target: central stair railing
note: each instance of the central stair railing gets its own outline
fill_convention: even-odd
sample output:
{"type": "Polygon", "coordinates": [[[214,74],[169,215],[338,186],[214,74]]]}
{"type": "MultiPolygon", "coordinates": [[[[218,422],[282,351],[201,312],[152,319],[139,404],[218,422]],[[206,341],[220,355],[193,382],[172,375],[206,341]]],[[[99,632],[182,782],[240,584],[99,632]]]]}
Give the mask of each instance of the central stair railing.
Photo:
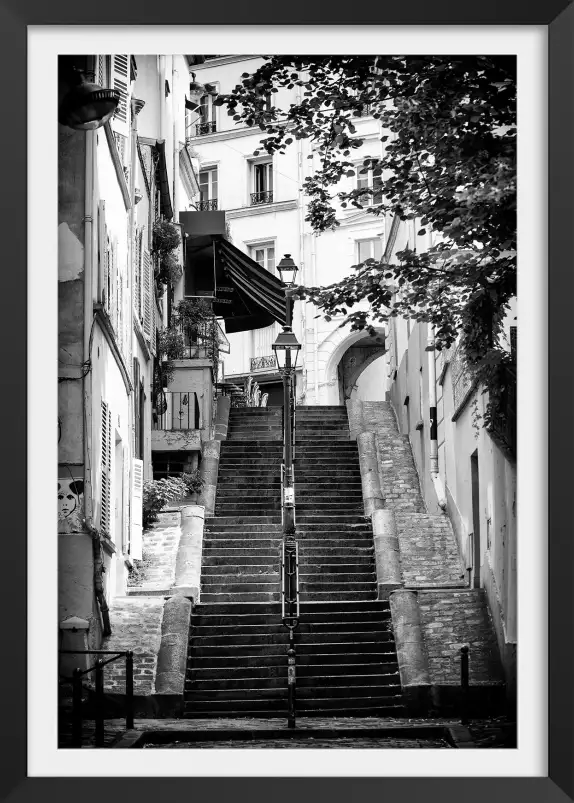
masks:
{"type": "Polygon", "coordinates": [[[287,682],[288,686],[288,727],[295,727],[296,711],[296,654],[294,640],[294,632],[299,623],[300,609],[299,584],[299,564],[298,545],[293,535],[287,535],[282,545],[282,565],[281,569],[282,583],[282,624],[289,629],[288,668],[287,682]]]}
{"type": "Polygon", "coordinates": [[[282,588],[281,595],[282,609],[281,613],[283,625],[289,629],[289,645],[287,653],[288,717],[288,727],[294,728],[296,719],[296,655],[294,639],[294,632],[299,623],[300,608],[299,593],[299,557],[296,530],[294,480],[295,420],[295,401],[296,397],[294,377],[286,372],[284,376],[283,435],[283,463],[281,467],[281,502],[283,534],[281,565],[282,588]]]}

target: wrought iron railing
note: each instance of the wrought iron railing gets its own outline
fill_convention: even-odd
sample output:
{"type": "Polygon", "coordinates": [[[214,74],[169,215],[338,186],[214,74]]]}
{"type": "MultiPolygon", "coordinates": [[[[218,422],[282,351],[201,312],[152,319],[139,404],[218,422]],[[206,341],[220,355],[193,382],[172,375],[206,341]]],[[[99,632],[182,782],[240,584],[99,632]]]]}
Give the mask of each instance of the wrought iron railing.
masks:
{"type": "Polygon", "coordinates": [[[104,666],[123,657],[126,663],[125,688],[125,707],[126,729],[132,729],[134,725],[134,691],[133,668],[133,651],[77,650],[60,650],[59,654],[96,655],[102,655],[113,656],[105,660],[98,658],[94,665],[84,670],[78,668],[74,669],[72,677],[72,746],[82,748],[82,677],[95,671],[95,695],[94,699],[95,741],[96,747],[104,747],[104,726],[105,712],[104,689],[104,666]]]}
{"type": "Polygon", "coordinates": [[[251,193],[251,205],[255,205],[271,203],[273,202],[273,191],[264,191],[258,192],[251,193]]]}
{"type": "Polygon", "coordinates": [[[461,655],[461,662],[460,666],[461,672],[461,691],[460,710],[461,724],[468,724],[469,690],[469,647],[465,645],[460,649],[461,655]]]}
{"type": "Polygon", "coordinates": [[[200,429],[200,415],[197,394],[192,391],[171,391],[167,389],[163,389],[156,400],[155,413],[155,419],[153,423],[153,429],[170,431],[191,430],[200,429]]]}
{"type": "Polygon", "coordinates": [[[212,359],[217,354],[218,336],[217,326],[210,322],[198,327],[180,327],[184,341],[184,348],[183,359],[212,359]]]}
{"type": "Polygon", "coordinates": [[[199,201],[196,205],[198,211],[216,211],[218,208],[218,199],[212,199],[208,200],[199,201]]]}
{"type": "Polygon", "coordinates": [[[212,121],[214,122],[209,122],[199,123],[195,125],[196,131],[196,136],[204,135],[216,132],[216,122],[212,121]]]}
{"type": "Polygon", "coordinates": [[[285,538],[282,547],[282,564],[281,568],[282,586],[281,598],[282,602],[282,623],[289,629],[289,647],[287,653],[288,679],[288,727],[295,727],[296,715],[296,653],[294,641],[294,632],[299,623],[300,611],[299,578],[299,567],[298,546],[295,536],[285,538]]]}
{"type": "Polygon", "coordinates": [[[250,359],[250,370],[253,371],[272,368],[276,368],[277,365],[275,355],[270,355],[269,356],[255,357],[250,359]]]}

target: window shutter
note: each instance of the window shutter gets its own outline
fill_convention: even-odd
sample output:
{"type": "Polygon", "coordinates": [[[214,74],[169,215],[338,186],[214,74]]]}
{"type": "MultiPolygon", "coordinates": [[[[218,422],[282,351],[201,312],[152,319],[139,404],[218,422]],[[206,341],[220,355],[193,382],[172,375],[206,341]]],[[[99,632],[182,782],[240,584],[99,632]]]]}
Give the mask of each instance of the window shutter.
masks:
{"type": "Polygon", "coordinates": [[[131,559],[142,560],[143,509],[143,460],[133,458],[132,463],[131,533],[129,552],[131,559]]]}
{"type": "Polygon", "coordinates": [[[121,518],[122,523],[121,548],[123,554],[129,554],[130,534],[128,509],[131,502],[129,493],[130,487],[130,481],[129,450],[125,445],[122,450],[122,464],[123,468],[122,487],[122,503],[124,507],[121,518]]]}
{"type": "Polygon", "coordinates": [[[130,80],[129,69],[130,59],[129,55],[114,55],[112,58],[112,87],[120,92],[120,101],[111,122],[112,129],[121,136],[127,138],[129,133],[129,98],[130,80]]]}
{"type": "Polygon", "coordinates": [[[106,402],[102,400],[101,405],[101,500],[100,529],[103,534],[110,536],[111,522],[111,440],[112,433],[111,412],[106,402]]]}
{"type": "Polygon", "coordinates": [[[98,300],[105,306],[107,302],[107,273],[108,269],[107,260],[107,238],[105,218],[105,201],[100,201],[98,207],[98,260],[99,264],[98,277],[98,300]]]}
{"type": "Polygon", "coordinates": [[[143,298],[143,327],[144,335],[150,340],[152,331],[152,294],[151,290],[152,274],[151,258],[148,250],[144,246],[142,260],[143,266],[142,270],[143,298]]]}
{"type": "Polygon", "coordinates": [[[136,237],[135,260],[135,305],[138,317],[141,321],[142,313],[142,269],[143,247],[143,228],[137,232],[136,237]]]}

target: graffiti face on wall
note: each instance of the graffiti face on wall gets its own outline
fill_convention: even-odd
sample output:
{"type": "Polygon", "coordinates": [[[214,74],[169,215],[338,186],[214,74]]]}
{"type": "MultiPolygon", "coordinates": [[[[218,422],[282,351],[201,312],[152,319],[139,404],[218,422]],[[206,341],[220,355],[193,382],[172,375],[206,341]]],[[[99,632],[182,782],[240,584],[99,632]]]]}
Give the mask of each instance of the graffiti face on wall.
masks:
{"type": "Polygon", "coordinates": [[[80,526],[83,509],[83,499],[84,483],[82,479],[70,479],[58,478],[58,517],[60,521],[74,526],[80,526]]]}

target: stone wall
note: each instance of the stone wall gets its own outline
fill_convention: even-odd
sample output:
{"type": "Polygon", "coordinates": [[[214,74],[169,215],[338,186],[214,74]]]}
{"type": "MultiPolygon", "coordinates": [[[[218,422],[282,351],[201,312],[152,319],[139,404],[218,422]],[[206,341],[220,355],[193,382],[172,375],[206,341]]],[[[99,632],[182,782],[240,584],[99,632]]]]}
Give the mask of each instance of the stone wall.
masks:
{"type": "MultiPolygon", "coordinates": [[[[158,654],[161,640],[164,601],[163,597],[128,597],[114,599],[110,612],[112,635],[104,640],[102,650],[132,650],[134,654],[134,695],[139,696],[148,696],[154,693],[158,654]]],[[[125,694],[125,659],[120,659],[104,667],[105,691],[117,694],[125,694]]]]}
{"type": "Polygon", "coordinates": [[[128,579],[128,592],[146,593],[169,590],[173,587],[175,580],[176,559],[181,535],[180,516],[180,511],[159,513],[159,519],[151,529],[144,531],[142,539],[142,550],[143,560],[138,565],[138,574],[128,579]]]}
{"type": "Polygon", "coordinates": [[[418,591],[419,609],[422,631],[428,657],[428,663],[431,682],[436,685],[460,684],[460,647],[469,645],[469,679],[471,684],[501,682],[502,670],[495,633],[483,590],[456,590],[418,591]]]}
{"type": "Polygon", "coordinates": [[[401,570],[403,582],[410,587],[435,587],[463,586],[467,584],[466,574],[458,553],[458,548],[449,519],[443,516],[406,512],[401,511],[396,513],[397,532],[399,541],[401,570]]]}
{"type": "Polygon", "coordinates": [[[409,439],[399,433],[393,410],[389,402],[363,402],[362,407],[363,425],[365,430],[374,432],[376,437],[381,483],[386,508],[407,510],[418,513],[427,512],[421,495],[418,475],[413,460],[409,439]]]}

